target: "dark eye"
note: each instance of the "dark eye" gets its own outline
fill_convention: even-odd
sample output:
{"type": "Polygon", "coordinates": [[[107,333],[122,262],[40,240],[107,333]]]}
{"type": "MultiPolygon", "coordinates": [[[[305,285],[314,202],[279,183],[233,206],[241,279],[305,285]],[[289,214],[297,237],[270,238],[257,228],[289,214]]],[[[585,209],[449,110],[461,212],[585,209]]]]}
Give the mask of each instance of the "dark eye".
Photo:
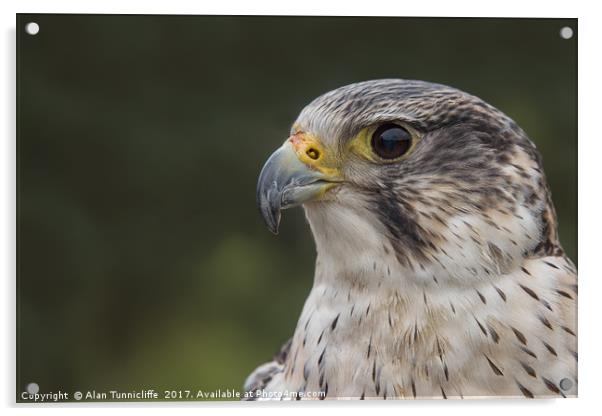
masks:
{"type": "Polygon", "coordinates": [[[371,144],[374,151],[377,155],[383,159],[395,159],[405,154],[410,149],[412,142],[412,136],[407,130],[402,127],[395,124],[385,124],[380,126],[379,126],[373,134],[371,144]]]}

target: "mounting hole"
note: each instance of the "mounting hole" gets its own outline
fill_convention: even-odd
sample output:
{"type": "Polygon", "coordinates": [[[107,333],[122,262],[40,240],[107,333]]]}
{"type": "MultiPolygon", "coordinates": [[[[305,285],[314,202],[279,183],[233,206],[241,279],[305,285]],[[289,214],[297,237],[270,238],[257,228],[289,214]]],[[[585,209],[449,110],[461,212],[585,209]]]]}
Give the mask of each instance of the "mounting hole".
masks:
{"type": "Polygon", "coordinates": [[[570,27],[567,26],[560,29],[560,37],[566,40],[571,39],[573,36],[573,29],[570,27]]]}
{"type": "Polygon", "coordinates": [[[28,384],[27,383],[26,389],[27,393],[32,394],[37,394],[39,391],[39,386],[37,383],[33,382],[28,384]]]}
{"type": "Polygon", "coordinates": [[[26,24],[25,29],[26,33],[27,33],[30,35],[35,35],[39,32],[40,28],[38,24],[34,22],[31,22],[26,24]]]}
{"type": "Polygon", "coordinates": [[[559,385],[562,390],[567,391],[565,390],[569,390],[572,388],[573,384],[572,380],[568,378],[564,378],[560,381],[559,385]]]}

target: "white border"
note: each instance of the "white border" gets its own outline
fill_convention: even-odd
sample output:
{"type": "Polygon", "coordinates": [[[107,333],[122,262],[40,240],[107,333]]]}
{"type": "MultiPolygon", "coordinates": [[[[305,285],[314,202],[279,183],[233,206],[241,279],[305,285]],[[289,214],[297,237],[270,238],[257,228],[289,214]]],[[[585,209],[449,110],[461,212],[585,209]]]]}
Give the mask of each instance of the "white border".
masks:
{"type": "Polygon", "coordinates": [[[249,14],[353,15],[536,17],[578,17],[579,21],[577,34],[579,43],[579,191],[579,240],[580,298],[579,306],[580,342],[579,399],[538,401],[488,400],[465,402],[435,401],[386,403],[382,402],[310,403],[282,405],[275,403],[208,403],[152,404],[58,405],[47,406],[43,411],[53,414],[80,414],[84,409],[91,413],[165,414],[174,410],[194,414],[243,410],[252,414],[281,413],[305,414],[309,412],[331,412],[336,409],[349,413],[363,413],[372,410],[379,412],[443,412],[447,415],[506,415],[510,412],[544,413],[548,415],[587,414],[598,406],[597,389],[602,388],[599,349],[602,343],[599,319],[602,275],[598,261],[601,235],[599,213],[602,201],[599,195],[601,173],[599,169],[602,152],[598,110],[602,101],[601,74],[601,16],[593,2],[559,1],[533,2],[506,0],[499,2],[473,1],[353,1],[300,0],[294,2],[255,0],[193,2],[181,0],[52,0],[0,1],[3,31],[1,77],[3,97],[0,103],[0,125],[3,135],[0,145],[0,193],[3,199],[0,209],[0,261],[3,267],[0,307],[2,311],[0,353],[0,404],[8,409],[8,414],[31,414],[31,406],[17,406],[13,404],[15,388],[15,298],[15,13],[124,13],[147,14],[249,14]]]}

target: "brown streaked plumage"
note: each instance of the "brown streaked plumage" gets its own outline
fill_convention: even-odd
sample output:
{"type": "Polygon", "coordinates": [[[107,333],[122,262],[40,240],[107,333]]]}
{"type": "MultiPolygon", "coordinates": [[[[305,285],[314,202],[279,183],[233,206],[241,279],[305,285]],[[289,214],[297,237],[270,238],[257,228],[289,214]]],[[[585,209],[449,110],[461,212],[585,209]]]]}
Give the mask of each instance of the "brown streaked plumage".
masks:
{"type": "Polygon", "coordinates": [[[305,107],[293,125],[290,139],[268,159],[258,182],[258,204],[269,228],[277,233],[281,209],[303,205],[318,250],[314,283],[293,336],[275,360],[258,368],[245,382],[245,389],[265,392],[258,398],[462,398],[487,396],[518,397],[573,396],[577,395],[576,270],[560,246],[554,208],[538,151],[520,127],[503,113],[478,98],[450,87],[425,82],[389,79],[364,82],[345,86],[324,94],[305,107]]]}

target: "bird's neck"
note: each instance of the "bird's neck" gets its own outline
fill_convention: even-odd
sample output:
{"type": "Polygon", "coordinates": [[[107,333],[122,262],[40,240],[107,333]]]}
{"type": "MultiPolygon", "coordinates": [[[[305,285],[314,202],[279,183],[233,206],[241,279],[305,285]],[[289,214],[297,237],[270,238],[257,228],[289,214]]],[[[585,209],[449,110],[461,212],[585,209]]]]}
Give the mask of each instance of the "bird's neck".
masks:
{"type": "MultiPolygon", "coordinates": [[[[442,366],[442,351],[450,346],[447,341],[472,317],[472,309],[481,301],[472,288],[444,280],[426,279],[400,264],[392,248],[376,224],[369,222],[369,216],[345,207],[324,204],[324,206],[306,208],[306,214],[314,235],[317,251],[314,285],[302,311],[291,345],[289,360],[281,377],[282,386],[289,389],[310,391],[329,390],[331,396],[348,397],[400,395],[396,381],[414,376],[408,363],[417,363],[421,370],[443,380],[448,372],[447,366],[442,366]],[[474,295],[469,299],[464,295],[471,289],[474,295]],[[459,303],[455,299],[466,299],[459,303]]],[[[476,341],[461,350],[468,356],[472,353],[469,348],[479,348],[480,343],[476,341]]],[[[479,326],[475,325],[474,335],[478,337],[479,326]]],[[[426,268],[419,273],[430,273],[430,269],[426,268]]]]}
{"type": "Polygon", "coordinates": [[[330,203],[332,204],[316,204],[312,206],[306,207],[306,215],[313,234],[317,252],[315,278],[314,285],[331,285],[342,287],[348,284],[363,286],[370,286],[377,283],[373,276],[391,275],[399,266],[391,246],[383,237],[383,233],[378,224],[372,223],[364,213],[356,209],[330,203]]]}
{"type": "Polygon", "coordinates": [[[372,211],[370,207],[362,206],[361,201],[357,204],[330,202],[309,204],[305,206],[306,215],[314,237],[317,251],[315,285],[330,284],[337,287],[357,285],[368,289],[381,286],[388,281],[396,288],[409,291],[416,288],[421,291],[457,289],[473,290],[483,284],[487,284],[496,276],[506,275],[520,267],[526,253],[530,253],[539,241],[540,223],[532,211],[522,206],[517,206],[512,216],[493,210],[486,212],[464,212],[441,219],[437,216],[420,216],[415,228],[422,230],[419,238],[420,250],[413,251],[413,244],[399,244],[399,236],[395,237],[372,211]]]}
{"type": "MultiPolygon", "coordinates": [[[[473,308],[482,306],[482,296],[514,282],[508,276],[511,270],[520,270],[523,258],[519,247],[484,231],[478,237],[455,240],[454,234],[425,262],[414,261],[410,266],[400,263],[382,225],[372,222],[375,218],[359,208],[331,203],[306,207],[306,214],[314,236],[317,252],[314,285],[298,325],[305,325],[307,320],[320,323],[321,328],[326,328],[340,315],[336,325],[340,326],[335,342],[356,342],[352,337],[346,338],[340,334],[357,334],[357,323],[385,323],[378,337],[381,345],[395,346],[399,341],[398,334],[417,334],[415,340],[408,345],[427,345],[430,353],[434,354],[436,327],[459,317],[471,316],[473,308]],[[494,241],[503,248],[503,255],[489,251],[496,246],[487,242],[494,241]]],[[[477,216],[467,216],[460,218],[451,218],[450,223],[459,235],[471,236],[472,230],[488,230],[477,216]]],[[[324,336],[330,336],[327,330],[324,336]]]]}
{"type": "MultiPolygon", "coordinates": [[[[393,254],[383,249],[382,241],[367,231],[359,219],[343,234],[346,239],[343,247],[325,247],[326,241],[317,240],[318,252],[314,285],[299,319],[291,347],[290,360],[283,373],[284,386],[288,389],[311,391],[330,391],[329,396],[346,397],[392,396],[399,395],[395,381],[406,377],[407,363],[419,363],[426,372],[435,372],[431,364],[440,362],[439,344],[445,345],[445,340],[438,337],[460,329],[452,322],[464,322],[469,318],[467,302],[460,306],[449,302],[455,292],[436,289],[436,282],[415,284],[416,279],[404,276],[393,254]]],[[[442,378],[447,370],[440,370],[437,376],[442,378]]]]}
{"type": "MultiPolygon", "coordinates": [[[[473,380],[472,367],[477,375],[491,374],[497,380],[498,376],[481,353],[499,342],[500,351],[512,351],[514,334],[500,322],[507,320],[520,323],[533,298],[518,284],[526,280],[541,293],[546,293],[524,270],[535,270],[522,255],[523,248],[532,243],[530,235],[536,235],[537,224],[524,213],[518,212],[524,220],[520,224],[505,223],[507,238],[499,233],[497,224],[489,225],[476,215],[449,218],[445,242],[430,254],[429,260],[409,267],[399,262],[383,229],[371,221],[373,217],[349,205],[324,204],[306,207],[306,214],[315,239],[317,254],[314,284],[298,322],[284,371],[277,379],[278,388],[309,391],[326,391],[337,397],[408,395],[413,393],[413,380],[422,380],[416,387],[425,396],[450,394],[458,385],[453,380],[473,380]],[[477,367],[468,364],[478,356],[477,367]],[[400,389],[399,380],[406,382],[400,389]]],[[[476,380],[475,391],[488,383],[476,380]]],[[[549,285],[549,279],[543,279],[540,285],[549,285]]],[[[459,390],[452,394],[462,395],[459,390]]]]}
{"type": "Polygon", "coordinates": [[[386,238],[386,231],[383,225],[374,221],[374,216],[368,215],[359,207],[329,203],[306,207],[306,215],[314,237],[317,253],[314,280],[314,288],[329,288],[330,293],[348,291],[352,295],[364,299],[381,297],[383,290],[401,291],[406,296],[432,290],[439,290],[444,282],[436,285],[428,268],[409,267],[400,263],[391,242],[386,238]],[[425,280],[424,275],[430,275],[425,280]]]}

